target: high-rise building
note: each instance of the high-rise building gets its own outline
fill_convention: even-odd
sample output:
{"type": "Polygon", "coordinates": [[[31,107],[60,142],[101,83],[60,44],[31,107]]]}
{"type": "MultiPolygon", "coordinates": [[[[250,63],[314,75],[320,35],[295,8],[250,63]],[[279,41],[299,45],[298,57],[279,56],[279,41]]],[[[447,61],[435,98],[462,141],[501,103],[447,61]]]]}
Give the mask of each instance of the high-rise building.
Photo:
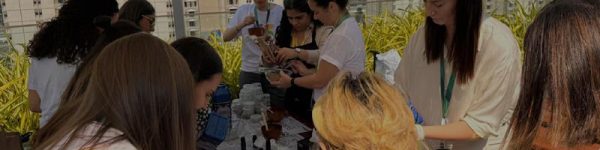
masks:
{"type": "Polygon", "coordinates": [[[2,13],[2,17],[4,29],[3,31],[8,34],[8,39],[17,44],[26,44],[32,38],[34,33],[38,31],[39,25],[43,22],[48,21],[57,15],[59,9],[63,1],[61,0],[1,0],[2,13]]]}

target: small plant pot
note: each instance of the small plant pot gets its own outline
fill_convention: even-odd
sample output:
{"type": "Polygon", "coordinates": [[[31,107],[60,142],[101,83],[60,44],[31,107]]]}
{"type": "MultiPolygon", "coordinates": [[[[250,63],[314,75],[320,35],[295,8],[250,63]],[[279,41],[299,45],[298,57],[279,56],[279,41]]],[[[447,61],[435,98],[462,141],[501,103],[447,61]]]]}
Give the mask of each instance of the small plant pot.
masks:
{"type": "Polygon", "coordinates": [[[269,130],[266,130],[265,126],[262,126],[261,129],[263,135],[266,140],[274,139],[277,140],[281,137],[282,133],[282,126],[278,124],[274,124],[270,123],[268,124],[269,130]]]}
{"type": "Polygon", "coordinates": [[[252,36],[260,37],[264,36],[265,30],[264,28],[260,27],[255,27],[248,29],[249,35],[254,35],[252,36]]]}

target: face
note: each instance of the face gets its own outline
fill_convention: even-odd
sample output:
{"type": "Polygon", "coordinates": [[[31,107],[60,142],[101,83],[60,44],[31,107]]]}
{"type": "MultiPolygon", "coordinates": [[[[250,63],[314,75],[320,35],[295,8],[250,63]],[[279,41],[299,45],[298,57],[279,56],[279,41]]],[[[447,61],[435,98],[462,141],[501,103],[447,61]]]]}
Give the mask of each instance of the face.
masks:
{"type": "Polygon", "coordinates": [[[311,18],[308,13],[304,12],[297,11],[297,10],[292,9],[290,10],[286,10],[288,20],[293,27],[295,31],[301,31],[305,29],[309,26],[312,21],[311,18]]]}
{"type": "Polygon", "coordinates": [[[268,4],[267,1],[268,0],[254,0],[254,2],[257,6],[262,7],[268,4]]]}
{"type": "Polygon", "coordinates": [[[454,25],[454,21],[456,10],[455,12],[456,2],[458,0],[424,0],[425,5],[425,9],[428,17],[432,18],[433,22],[438,25],[454,25]]]}
{"type": "Polygon", "coordinates": [[[314,14],[314,19],[317,20],[321,21],[324,25],[333,26],[338,21],[332,17],[331,9],[329,8],[333,7],[332,2],[330,2],[329,7],[325,8],[317,5],[317,3],[313,0],[308,0],[309,7],[313,10],[314,14]]]}
{"type": "Polygon", "coordinates": [[[212,95],[216,90],[222,79],[222,75],[220,74],[215,74],[208,80],[202,81],[196,84],[194,91],[195,105],[197,109],[203,108],[207,108],[208,106],[209,101],[212,96],[212,95]]]}
{"type": "Polygon", "coordinates": [[[156,21],[155,15],[142,15],[142,18],[139,23],[143,31],[148,32],[153,32],[154,30],[155,21],[156,21]]]}

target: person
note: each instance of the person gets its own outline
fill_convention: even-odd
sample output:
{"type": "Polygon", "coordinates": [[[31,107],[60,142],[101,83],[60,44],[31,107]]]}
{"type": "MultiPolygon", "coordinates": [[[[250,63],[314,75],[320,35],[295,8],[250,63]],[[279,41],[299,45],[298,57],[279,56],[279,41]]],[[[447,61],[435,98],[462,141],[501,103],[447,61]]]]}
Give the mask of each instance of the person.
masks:
{"type": "Polygon", "coordinates": [[[141,28],[144,32],[148,32],[149,33],[154,31],[155,29],[156,16],[155,14],[156,12],[154,8],[151,3],[146,0],[129,0],[123,4],[118,15],[119,19],[124,20],[128,20],[133,22],[141,28]]]}
{"type": "Polygon", "coordinates": [[[93,23],[94,18],[101,16],[114,17],[118,11],[118,3],[114,0],[69,0],[60,8],[58,16],[50,21],[43,24],[40,29],[34,36],[28,46],[27,52],[30,58],[31,64],[29,71],[28,84],[30,109],[34,112],[41,112],[40,126],[44,126],[57,109],[60,102],[60,98],[68,83],[76,70],[77,66],[81,61],[87,55],[100,34],[100,30],[93,23]]]}
{"type": "Polygon", "coordinates": [[[223,39],[226,41],[231,41],[241,36],[243,44],[242,47],[242,58],[241,71],[239,77],[239,85],[242,89],[244,84],[260,83],[264,92],[269,94],[270,96],[271,105],[283,106],[283,97],[285,91],[274,88],[269,85],[265,76],[260,71],[262,51],[251,37],[248,29],[255,27],[261,27],[267,30],[266,34],[273,33],[278,26],[279,26],[283,11],[283,7],[277,4],[271,3],[266,0],[253,0],[254,4],[244,4],[238,8],[228,25],[226,30],[223,35],[223,39]]]}
{"type": "MultiPolygon", "coordinates": [[[[285,0],[284,5],[285,10],[275,37],[277,46],[281,47],[278,51],[277,56],[280,62],[302,63],[306,66],[308,70],[299,70],[291,76],[294,77],[299,77],[311,74],[315,71],[315,67],[319,59],[319,55],[318,48],[323,46],[324,43],[332,29],[331,26],[324,26],[318,21],[313,18],[313,13],[306,0],[285,0]]],[[[311,120],[311,111],[312,89],[309,89],[296,86],[292,86],[285,91],[285,106],[288,111],[297,115],[307,120],[311,120]]]]}
{"type": "Polygon", "coordinates": [[[368,149],[387,150],[405,149],[409,150],[413,150],[417,149],[417,141],[414,126],[414,122],[411,111],[407,105],[406,101],[396,89],[381,78],[371,73],[362,73],[355,79],[351,73],[340,73],[337,77],[333,79],[326,92],[315,105],[312,113],[314,119],[315,127],[319,136],[321,149],[328,150],[340,149],[351,150],[364,150],[368,149]]]}
{"type": "Polygon", "coordinates": [[[91,66],[92,73],[88,84],[79,100],[82,104],[66,109],[60,109],[47,125],[41,128],[34,137],[33,148],[38,149],[143,149],[147,150],[162,149],[193,149],[195,144],[193,126],[193,114],[194,110],[193,93],[193,78],[183,57],[167,44],[161,40],[147,33],[137,33],[119,39],[105,47],[91,66]]]}
{"type": "Polygon", "coordinates": [[[192,73],[195,82],[194,93],[194,101],[196,102],[197,116],[197,120],[196,118],[198,138],[202,135],[208,119],[208,107],[210,98],[220,83],[222,79],[223,67],[221,59],[215,49],[206,41],[202,39],[193,37],[187,37],[175,41],[171,44],[186,60],[192,73]]]}
{"type": "MultiPolygon", "coordinates": [[[[317,101],[323,93],[329,83],[339,72],[346,71],[351,73],[357,75],[364,70],[365,58],[365,46],[361,31],[355,19],[350,16],[346,8],[348,0],[308,0],[309,7],[314,11],[314,17],[325,25],[336,27],[329,36],[323,46],[319,48],[319,61],[317,69],[314,73],[306,76],[293,78],[282,72],[280,80],[269,82],[273,85],[280,88],[288,88],[293,85],[310,89],[314,89],[312,99],[317,101]]],[[[293,63],[294,70],[306,70],[306,66],[301,63],[293,63]]]]}
{"type": "Polygon", "coordinates": [[[420,140],[425,138],[430,148],[443,149],[499,149],[507,129],[512,109],[516,102],[519,91],[521,66],[520,62],[519,47],[511,31],[506,25],[491,17],[483,16],[481,0],[468,1],[464,0],[456,0],[436,1],[425,0],[425,9],[427,16],[425,25],[418,30],[412,37],[404,52],[403,59],[397,69],[395,77],[396,85],[413,104],[418,112],[424,119],[424,124],[416,126],[420,140]]]}
{"type": "Polygon", "coordinates": [[[600,115],[598,111],[600,107],[600,15],[597,8],[589,3],[576,0],[574,1],[555,1],[547,5],[540,13],[529,27],[525,36],[524,43],[525,56],[521,92],[514,113],[510,127],[508,149],[600,149],[600,115]]]}

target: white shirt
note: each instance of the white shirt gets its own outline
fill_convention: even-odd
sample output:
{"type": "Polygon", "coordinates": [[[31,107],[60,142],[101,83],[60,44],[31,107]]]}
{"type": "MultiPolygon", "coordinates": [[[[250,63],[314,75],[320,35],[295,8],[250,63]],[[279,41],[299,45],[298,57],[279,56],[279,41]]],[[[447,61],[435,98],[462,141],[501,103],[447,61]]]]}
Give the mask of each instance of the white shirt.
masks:
{"type": "MultiPolygon", "coordinates": [[[[482,139],[473,141],[462,141],[452,142],[455,149],[466,150],[497,149],[485,145],[498,145],[503,141],[499,139],[487,141],[488,137],[498,137],[503,138],[506,131],[506,123],[516,103],[519,93],[521,67],[519,47],[510,29],[504,24],[493,18],[483,18],[480,30],[479,45],[474,67],[474,77],[466,84],[456,83],[453,91],[448,114],[448,123],[463,121],[482,139]]],[[[418,112],[424,117],[424,126],[441,125],[441,119],[440,70],[439,60],[428,64],[425,54],[425,29],[421,27],[413,36],[404,53],[403,59],[396,72],[396,86],[411,99],[418,112]]],[[[447,83],[453,68],[447,65],[445,75],[447,83]]],[[[427,142],[433,147],[440,141],[428,140],[427,142]]]]}
{"type": "MultiPolygon", "coordinates": [[[[336,28],[333,31],[325,42],[323,47],[319,49],[321,61],[325,61],[337,67],[340,72],[349,72],[356,76],[365,70],[365,59],[366,55],[365,44],[363,38],[362,33],[355,19],[351,17],[345,20],[336,28]]],[[[313,93],[313,99],[317,100],[324,92],[327,88],[328,85],[324,87],[319,89],[315,89],[313,93]]]]}
{"type": "MultiPolygon", "coordinates": [[[[60,141],[55,147],[51,148],[52,150],[65,149],[67,150],[72,149],[84,149],[107,150],[136,150],[135,146],[132,145],[128,140],[112,141],[115,138],[122,135],[123,133],[117,129],[111,128],[107,130],[98,142],[98,143],[102,143],[91,147],[88,145],[84,145],[90,140],[91,140],[101,126],[101,124],[95,122],[90,124],[78,133],[74,135],[67,136],[60,141]],[[72,137],[74,138],[72,142],[68,145],[62,148],[66,141],[66,137],[72,137]]],[[[70,133],[73,134],[75,133],[70,133]]]]}
{"type": "MultiPolygon", "coordinates": [[[[250,39],[248,29],[254,26],[254,24],[243,27],[238,33],[235,37],[242,36],[243,40],[242,53],[242,59],[241,70],[246,72],[259,73],[259,67],[261,63],[261,57],[262,53],[260,49],[254,41],[255,40],[250,39]]],[[[254,4],[246,4],[239,7],[232,18],[228,25],[228,28],[232,28],[236,26],[242,22],[246,16],[254,16],[256,7],[254,4]]],[[[270,13],[268,23],[272,25],[271,31],[274,32],[279,25],[281,20],[284,8],[282,6],[275,4],[270,4],[270,13]]],[[[264,24],[267,19],[267,11],[258,11],[258,17],[256,17],[260,25],[264,24]]]]}
{"type": "Polygon", "coordinates": [[[29,70],[28,85],[28,89],[36,91],[40,98],[41,117],[40,122],[40,126],[44,126],[56,111],[61,101],[62,94],[68,85],[77,68],[77,65],[67,64],[58,64],[56,56],[53,58],[41,58],[43,59],[32,58],[30,59],[31,63],[29,70]]]}

